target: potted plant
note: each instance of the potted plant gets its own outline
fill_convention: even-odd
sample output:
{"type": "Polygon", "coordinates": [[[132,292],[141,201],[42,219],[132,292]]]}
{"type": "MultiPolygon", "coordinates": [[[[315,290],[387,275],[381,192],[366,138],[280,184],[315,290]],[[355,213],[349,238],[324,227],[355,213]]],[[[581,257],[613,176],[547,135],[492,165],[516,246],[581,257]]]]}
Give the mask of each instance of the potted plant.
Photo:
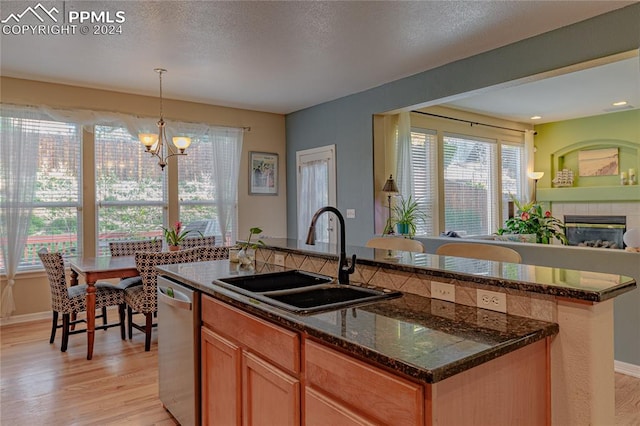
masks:
{"type": "Polygon", "coordinates": [[[170,251],[175,251],[179,250],[182,242],[191,231],[187,230],[182,231],[182,222],[179,221],[175,223],[174,227],[168,228],[163,228],[164,238],[168,246],[170,251]]]}
{"type": "Polygon", "coordinates": [[[258,227],[251,227],[249,237],[246,242],[242,242],[237,244],[241,249],[238,253],[238,259],[241,264],[246,265],[252,265],[255,260],[255,249],[259,247],[265,245],[263,241],[258,239],[256,242],[252,243],[252,236],[262,233],[262,229],[258,227]]]}
{"type": "Polygon", "coordinates": [[[534,234],[537,243],[549,244],[553,238],[558,240],[564,245],[568,245],[568,241],[565,233],[565,226],[560,220],[552,216],[550,211],[542,209],[541,205],[537,204],[533,201],[526,204],[521,204],[518,200],[513,199],[515,205],[517,209],[517,214],[505,222],[505,226],[497,230],[497,235],[518,234],[534,234]]]}
{"type": "Polygon", "coordinates": [[[394,206],[393,210],[395,214],[395,221],[398,233],[402,235],[407,235],[412,238],[416,232],[416,225],[420,222],[425,222],[427,215],[421,210],[417,200],[414,200],[411,195],[406,199],[401,196],[399,203],[394,206]]]}

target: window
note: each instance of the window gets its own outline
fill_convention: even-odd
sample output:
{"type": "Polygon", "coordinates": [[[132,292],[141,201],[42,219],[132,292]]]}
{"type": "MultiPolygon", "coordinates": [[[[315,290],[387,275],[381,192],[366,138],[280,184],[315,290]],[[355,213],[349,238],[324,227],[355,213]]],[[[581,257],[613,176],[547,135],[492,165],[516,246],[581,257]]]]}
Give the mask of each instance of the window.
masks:
{"type": "Polygon", "coordinates": [[[187,156],[180,158],[178,190],[180,213],[180,218],[186,229],[201,233],[205,236],[214,235],[218,245],[229,245],[235,242],[237,238],[237,195],[238,173],[242,143],[242,129],[224,128],[210,128],[206,134],[194,137],[187,156]]]}
{"type": "Polygon", "coordinates": [[[413,198],[417,201],[420,208],[427,216],[427,220],[425,223],[419,222],[416,227],[416,235],[433,235],[436,231],[434,225],[434,221],[438,204],[437,197],[437,186],[436,182],[437,174],[437,136],[435,131],[430,130],[413,128],[411,132],[411,165],[413,173],[413,198]]]}
{"type": "MultiPolygon", "coordinates": [[[[512,197],[522,199],[524,192],[524,143],[522,133],[503,128],[473,128],[441,118],[433,119],[418,115],[412,118],[410,162],[398,161],[398,176],[409,174],[411,183],[410,187],[403,190],[410,193],[417,200],[429,219],[427,225],[418,224],[416,235],[434,236],[443,231],[454,231],[462,236],[493,234],[508,217],[508,202],[512,197]],[[410,168],[409,173],[403,168],[410,168]]],[[[398,147],[398,156],[402,155],[398,147]]]]}
{"type": "Polygon", "coordinates": [[[461,235],[484,235],[492,233],[496,228],[497,223],[496,204],[496,143],[460,135],[444,134],[444,191],[445,231],[454,231],[461,235]]]}
{"type": "MultiPolygon", "coordinates": [[[[27,239],[17,270],[22,270],[41,267],[37,252],[42,248],[47,248],[51,251],[60,251],[66,255],[75,254],[80,251],[79,243],[80,221],[79,209],[81,197],[81,128],[75,124],[50,120],[36,113],[3,107],[3,115],[0,127],[4,144],[11,146],[10,138],[17,138],[37,144],[37,168],[35,180],[35,190],[29,204],[32,209],[27,239]]],[[[28,167],[22,158],[14,152],[2,153],[11,156],[12,160],[20,161],[19,166],[28,167]]],[[[5,271],[4,257],[0,257],[0,270],[5,271]]],[[[3,189],[0,196],[6,200],[9,192],[3,189]]],[[[2,243],[2,251],[11,245],[2,243]]],[[[2,212],[3,218],[8,213],[2,212]]]]}
{"type": "Polygon", "coordinates": [[[96,239],[99,245],[97,255],[109,254],[108,241],[132,239],[162,238],[162,227],[165,222],[166,188],[165,174],[157,164],[157,160],[145,152],[139,141],[124,128],[98,125],[94,127],[95,153],[96,195],[98,217],[97,223],[98,235],[96,239]]]}
{"type": "Polygon", "coordinates": [[[524,198],[523,189],[523,185],[522,174],[525,169],[524,160],[524,152],[522,146],[506,144],[501,144],[502,189],[502,225],[508,217],[508,203],[514,198],[520,200],[524,198]]]}

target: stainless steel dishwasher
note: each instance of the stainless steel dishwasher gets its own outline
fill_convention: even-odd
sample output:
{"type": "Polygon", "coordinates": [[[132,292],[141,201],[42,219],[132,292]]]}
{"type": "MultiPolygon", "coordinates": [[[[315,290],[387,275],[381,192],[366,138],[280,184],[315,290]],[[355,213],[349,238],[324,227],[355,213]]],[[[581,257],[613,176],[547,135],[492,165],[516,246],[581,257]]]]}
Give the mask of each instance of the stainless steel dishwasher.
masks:
{"type": "Polygon", "coordinates": [[[200,425],[200,338],[199,334],[200,318],[200,293],[182,285],[174,280],[163,276],[158,276],[158,343],[159,397],[164,406],[182,426],[200,425]]]}

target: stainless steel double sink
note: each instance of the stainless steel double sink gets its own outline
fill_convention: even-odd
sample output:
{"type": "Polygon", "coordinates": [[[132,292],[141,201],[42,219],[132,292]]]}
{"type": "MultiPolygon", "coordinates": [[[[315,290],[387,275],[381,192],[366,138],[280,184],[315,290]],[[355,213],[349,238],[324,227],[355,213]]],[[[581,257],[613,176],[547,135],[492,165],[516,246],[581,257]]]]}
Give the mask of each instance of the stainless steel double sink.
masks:
{"type": "Polygon", "coordinates": [[[214,283],[234,291],[251,297],[262,302],[293,312],[302,314],[348,307],[401,296],[400,292],[384,289],[368,288],[345,284],[334,283],[334,278],[297,270],[286,271],[226,278],[215,280],[214,283]]]}

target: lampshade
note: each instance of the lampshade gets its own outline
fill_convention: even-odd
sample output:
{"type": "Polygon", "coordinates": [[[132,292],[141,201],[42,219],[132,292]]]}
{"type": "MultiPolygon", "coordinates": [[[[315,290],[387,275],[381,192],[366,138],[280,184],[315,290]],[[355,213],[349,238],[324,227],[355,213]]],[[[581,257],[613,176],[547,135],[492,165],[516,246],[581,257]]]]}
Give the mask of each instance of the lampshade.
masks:
{"type": "Polygon", "coordinates": [[[532,171],[534,172],[528,172],[528,177],[537,181],[537,180],[541,179],[544,175],[544,172],[538,172],[532,171]]]}
{"type": "Polygon", "coordinates": [[[397,186],[391,174],[389,178],[385,183],[385,184],[382,189],[383,192],[392,193],[398,193],[399,191],[397,186]]]}
{"type": "Polygon", "coordinates": [[[139,133],[139,138],[142,144],[146,147],[150,147],[155,144],[158,140],[158,134],[153,134],[147,133],[145,134],[141,133],[140,135],[139,133]]]}
{"type": "Polygon", "coordinates": [[[177,136],[179,137],[173,137],[172,140],[174,145],[182,152],[191,145],[191,138],[182,136],[177,136]]]}

